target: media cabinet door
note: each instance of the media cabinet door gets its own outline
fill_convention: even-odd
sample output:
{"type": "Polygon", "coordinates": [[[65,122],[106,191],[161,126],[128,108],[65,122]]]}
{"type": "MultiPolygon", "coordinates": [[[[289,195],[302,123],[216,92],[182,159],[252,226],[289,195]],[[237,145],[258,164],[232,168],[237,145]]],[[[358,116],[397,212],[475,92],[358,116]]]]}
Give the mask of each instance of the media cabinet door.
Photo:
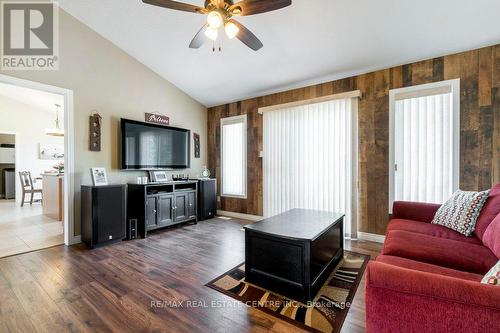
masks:
{"type": "Polygon", "coordinates": [[[196,204],[197,204],[196,192],[192,192],[188,193],[188,208],[187,210],[189,219],[194,218],[195,218],[197,213],[197,208],[196,204]]]}
{"type": "Polygon", "coordinates": [[[186,193],[178,193],[180,194],[175,194],[175,222],[180,222],[184,221],[188,219],[188,214],[187,210],[188,206],[188,194],[186,193]]]}
{"type": "Polygon", "coordinates": [[[155,228],[157,225],[157,201],[156,197],[147,197],[146,200],[146,226],[147,230],[155,228]]]}
{"type": "Polygon", "coordinates": [[[173,211],[172,209],[173,205],[173,201],[174,199],[172,195],[163,195],[158,197],[158,225],[161,226],[169,225],[173,223],[173,211]]]}

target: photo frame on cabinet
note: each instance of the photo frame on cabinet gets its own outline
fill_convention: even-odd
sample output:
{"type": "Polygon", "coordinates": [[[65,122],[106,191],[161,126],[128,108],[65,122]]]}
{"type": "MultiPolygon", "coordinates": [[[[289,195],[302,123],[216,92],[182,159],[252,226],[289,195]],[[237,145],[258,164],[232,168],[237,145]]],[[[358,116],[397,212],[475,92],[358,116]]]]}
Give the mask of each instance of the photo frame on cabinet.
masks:
{"type": "Polygon", "coordinates": [[[103,186],[108,185],[107,175],[106,173],[106,169],[101,167],[94,167],[96,168],[91,168],[91,172],[93,184],[95,186],[103,186]]]}

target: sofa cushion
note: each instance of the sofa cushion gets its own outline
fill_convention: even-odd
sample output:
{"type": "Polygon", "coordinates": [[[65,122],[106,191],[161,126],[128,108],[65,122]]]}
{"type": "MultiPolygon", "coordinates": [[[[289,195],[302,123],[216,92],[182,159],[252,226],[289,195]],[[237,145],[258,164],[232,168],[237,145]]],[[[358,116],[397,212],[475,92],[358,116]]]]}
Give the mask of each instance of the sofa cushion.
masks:
{"type": "Polygon", "coordinates": [[[457,190],[448,201],[447,201],[438,209],[432,222],[434,224],[439,224],[459,232],[469,237],[474,231],[477,219],[485,202],[486,202],[490,190],[479,192],[457,190]]]}
{"type": "Polygon", "coordinates": [[[468,237],[446,227],[439,225],[417,221],[401,219],[392,219],[387,228],[387,232],[394,230],[400,230],[424,234],[432,236],[455,240],[473,244],[483,245],[482,241],[476,237],[468,237]]]}
{"type": "Polygon", "coordinates": [[[366,272],[366,333],[420,332],[447,333],[456,332],[497,333],[500,325],[500,287],[424,272],[407,269],[376,261],[369,261],[366,272]]]}
{"type": "Polygon", "coordinates": [[[500,215],[499,213],[489,225],[484,234],[483,238],[483,242],[485,246],[487,246],[500,260],[500,215]]]}
{"type": "Polygon", "coordinates": [[[376,258],[376,262],[377,261],[401,267],[414,270],[457,278],[472,281],[479,282],[483,279],[482,275],[466,272],[461,271],[439,266],[421,262],[405,258],[392,256],[388,255],[380,255],[376,258]]]}
{"type": "Polygon", "coordinates": [[[422,202],[400,201],[395,201],[393,204],[392,218],[411,220],[426,222],[430,223],[433,219],[437,211],[441,206],[440,204],[426,203],[422,202]]]}
{"type": "Polygon", "coordinates": [[[497,257],[486,247],[482,245],[471,244],[449,239],[442,238],[411,232],[399,230],[393,230],[387,233],[382,254],[402,257],[440,266],[483,275],[498,261],[497,257]]]}
{"type": "Polygon", "coordinates": [[[477,220],[475,230],[476,235],[481,239],[483,239],[484,233],[489,225],[498,214],[500,214],[500,183],[493,186],[485,203],[477,220]]]}
{"type": "Polygon", "coordinates": [[[498,261],[497,264],[489,270],[481,281],[481,283],[495,285],[500,286],[500,261],[498,261]]]}

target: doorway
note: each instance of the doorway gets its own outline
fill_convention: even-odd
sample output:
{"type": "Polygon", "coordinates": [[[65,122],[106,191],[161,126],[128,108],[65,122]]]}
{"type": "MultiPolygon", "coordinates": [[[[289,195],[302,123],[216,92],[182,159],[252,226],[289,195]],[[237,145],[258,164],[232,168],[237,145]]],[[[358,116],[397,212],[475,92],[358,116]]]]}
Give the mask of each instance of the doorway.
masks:
{"type": "Polygon", "coordinates": [[[0,155],[2,148],[9,149],[14,163],[6,165],[7,172],[1,171],[0,177],[10,186],[8,192],[4,184],[0,196],[0,239],[9,240],[10,245],[0,246],[0,257],[22,253],[62,244],[69,245],[80,241],[74,236],[73,215],[73,176],[74,172],[73,137],[73,100],[72,91],[65,89],[3,75],[0,75],[0,98],[6,103],[0,103],[0,113],[9,114],[1,118],[10,120],[0,123],[0,155]],[[1,147],[3,139],[12,139],[5,147],[1,147]],[[15,184],[15,195],[12,195],[12,180],[15,184]]]}

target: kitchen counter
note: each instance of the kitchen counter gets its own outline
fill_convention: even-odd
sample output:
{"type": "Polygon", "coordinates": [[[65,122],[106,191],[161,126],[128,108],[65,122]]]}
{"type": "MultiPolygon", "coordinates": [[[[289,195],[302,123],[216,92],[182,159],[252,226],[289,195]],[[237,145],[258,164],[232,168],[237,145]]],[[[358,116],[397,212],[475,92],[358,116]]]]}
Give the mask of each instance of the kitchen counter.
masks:
{"type": "Polygon", "coordinates": [[[64,174],[54,173],[46,173],[42,175],[43,179],[43,199],[42,203],[44,215],[62,222],[64,219],[64,174]]]}

